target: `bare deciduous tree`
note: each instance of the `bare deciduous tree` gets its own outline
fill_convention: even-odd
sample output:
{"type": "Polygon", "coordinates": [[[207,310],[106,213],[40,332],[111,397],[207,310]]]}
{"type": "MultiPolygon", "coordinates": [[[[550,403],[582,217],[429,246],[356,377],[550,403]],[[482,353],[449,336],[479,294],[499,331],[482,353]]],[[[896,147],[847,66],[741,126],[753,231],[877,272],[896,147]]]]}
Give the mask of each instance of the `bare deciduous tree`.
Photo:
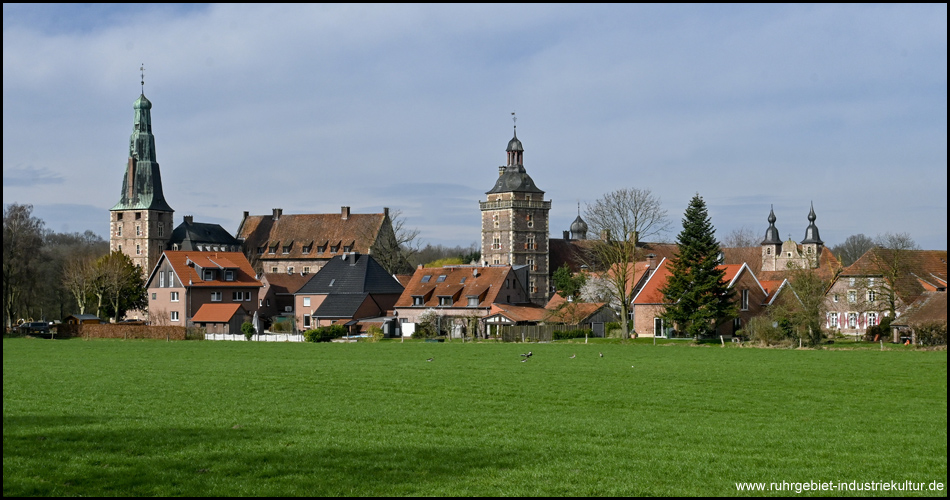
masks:
{"type": "Polygon", "coordinates": [[[843,266],[849,266],[856,261],[869,250],[875,246],[875,242],[869,237],[862,234],[855,234],[847,237],[843,243],[835,245],[830,248],[832,252],[839,260],[843,266]]]}
{"type": "Polygon", "coordinates": [[[85,310],[89,300],[95,294],[98,272],[94,258],[86,255],[78,255],[69,259],[64,266],[62,279],[63,285],[71,295],[75,298],[80,314],[85,314],[85,310]]]}
{"type": "Polygon", "coordinates": [[[3,263],[2,268],[4,320],[6,328],[12,327],[17,319],[22,315],[29,315],[28,301],[35,284],[34,274],[43,241],[42,237],[44,222],[32,215],[32,205],[23,205],[14,203],[4,207],[3,216],[3,263]]]}
{"type": "Polygon", "coordinates": [[[726,258],[725,264],[737,264],[758,262],[761,257],[761,248],[760,243],[762,239],[750,226],[744,226],[732,230],[721,242],[726,258]]]}
{"type": "Polygon", "coordinates": [[[644,239],[660,235],[668,230],[670,224],[660,199],[648,189],[622,188],[607,194],[586,207],[585,217],[592,234],[601,238],[592,242],[588,255],[589,266],[605,280],[620,309],[620,318],[623,336],[627,337],[629,333],[628,327],[630,300],[634,276],[634,264],[639,257],[638,243],[644,239]]]}
{"type": "Polygon", "coordinates": [[[372,253],[375,260],[391,274],[398,274],[411,272],[410,258],[419,251],[420,243],[416,240],[420,232],[417,228],[410,228],[406,226],[406,221],[400,209],[389,210],[389,221],[391,225],[391,231],[384,225],[373,247],[372,253]]]}
{"type": "Polygon", "coordinates": [[[880,273],[881,279],[868,284],[868,290],[880,295],[887,305],[891,318],[896,317],[896,310],[901,297],[913,294],[915,290],[920,288],[919,282],[912,276],[914,253],[920,249],[908,233],[888,233],[876,236],[875,240],[876,248],[871,251],[870,258],[875,272],[880,273]]]}

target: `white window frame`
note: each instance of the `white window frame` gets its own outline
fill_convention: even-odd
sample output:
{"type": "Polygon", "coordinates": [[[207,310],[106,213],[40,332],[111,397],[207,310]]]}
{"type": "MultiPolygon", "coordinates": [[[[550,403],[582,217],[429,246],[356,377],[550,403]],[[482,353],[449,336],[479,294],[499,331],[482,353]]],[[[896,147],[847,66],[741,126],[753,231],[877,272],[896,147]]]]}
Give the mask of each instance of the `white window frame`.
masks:
{"type": "Polygon", "coordinates": [[[214,291],[216,292],[211,292],[211,301],[214,302],[220,302],[223,300],[223,296],[222,292],[218,291],[214,291]]]}
{"type": "Polygon", "coordinates": [[[179,292],[175,291],[171,291],[173,292],[170,292],[170,302],[179,302],[180,300],[179,296],[179,292]]]}
{"type": "Polygon", "coordinates": [[[311,298],[309,297],[303,297],[303,307],[311,307],[311,298]]]}
{"type": "Polygon", "coordinates": [[[869,327],[874,326],[879,324],[878,314],[875,312],[868,312],[867,315],[867,326],[869,327]]]}
{"type": "Polygon", "coordinates": [[[171,311],[170,314],[170,321],[178,322],[179,320],[179,312],[177,311],[171,311]]]}
{"type": "Polygon", "coordinates": [[[161,271],[159,271],[159,275],[160,281],[159,287],[165,287],[165,273],[161,271]]]}
{"type": "Polygon", "coordinates": [[[234,281],[234,271],[232,270],[226,270],[225,273],[225,281],[234,281]]]}
{"type": "Polygon", "coordinates": [[[745,311],[749,310],[749,290],[744,288],[741,292],[741,311],[745,311]]]}
{"type": "Polygon", "coordinates": [[[214,274],[213,270],[209,269],[204,269],[202,273],[202,279],[205,281],[210,281],[214,279],[214,274]]]}

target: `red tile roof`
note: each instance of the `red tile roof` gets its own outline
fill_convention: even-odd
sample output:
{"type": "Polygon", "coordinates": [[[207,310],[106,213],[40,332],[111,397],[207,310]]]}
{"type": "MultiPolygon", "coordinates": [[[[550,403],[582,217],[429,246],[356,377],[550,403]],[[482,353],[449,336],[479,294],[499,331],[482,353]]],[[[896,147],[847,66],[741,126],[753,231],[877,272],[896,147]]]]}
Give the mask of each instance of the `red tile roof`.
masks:
{"type": "MultiPolygon", "coordinates": [[[[663,304],[667,303],[665,298],[660,290],[665,286],[671,273],[669,266],[671,262],[667,259],[663,259],[657,267],[657,270],[649,277],[647,282],[633,300],[633,304],[663,304]]],[[[747,272],[751,274],[754,280],[762,286],[747,264],[724,264],[717,267],[725,272],[723,279],[731,287],[739,276],[741,272],[747,272]]],[[[768,293],[763,286],[763,291],[768,293]]]]}
{"type": "Polygon", "coordinates": [[[275,221],[273,215],[255,215],[245,218],[236,237],[245,239],[245,249],[257,255],[260,248],[264,248],[263,253],[258,255],[260,259],[326,259],[345,253],[344,246],[352,246],[349,250],[365,254],[370,253],[370,249],[377,239],[386,220],[386,214],[349,214],[345,220],[339,212],[334,214],[296,214],[282,215],[275,221]],[[284,247],[290,245],[288,253],[283,253],[284,247]],[[271,247],[276,247],[275,252],[270,254],[271,247]],[[324,251],[320,253],[321,247],[325,247],[324,251]]]}
{"type": "Polygon", "coordinates": [[[478,307],[487,308],[496,301],[505,284],[506,279],[511,279],[510,285],[514,288],[516,279],[510,266],[489,266],[485,267],[467,266],[447,266],[449,267],[426,268],[417,269],[394,307],[410,307],[414,306],[413,297],[422,296],[426,307],[439,307],[439,297],[452,296],[452,307],[468,307],[468,297],[473,296],[478,298],[478,307]],[[445,277],[440,282],[440,275],[445,277]],[[428,281],[423,281],[428,275],[428,281]]]}
{"type": "Polygon", "coordinates": [[[500,304],[496,303],[491,305],[489,316],[500,315],[505,317],[514,322],[539,322],[547,320],[551,314],[551,310],[534,305],[522,305],[500,304]]]}
{"type": "Polygon", "coordinates": [[[246,313],[241,304],[233,303],[209,303],[201,306],[191,320],[197,323],[211,322],[216,323],[227,323],[240,311],[246,313]]]}
{"type": "Polygon", "coordinates": [[[250,264],[241,252],[213,252],[191,251],[164,251],[162,258],[167,260],[171,265],[178,279],[184,286],[205,287],[237,287],[262,286],[261,282],[255,278],[255,274],[250,264]],[[214,280],[204,281],[201,269],[213,269],[217,271],[214,280]],[[225,269],[234,271],[234,280],[227,282],[222,274],[225,269]]]}

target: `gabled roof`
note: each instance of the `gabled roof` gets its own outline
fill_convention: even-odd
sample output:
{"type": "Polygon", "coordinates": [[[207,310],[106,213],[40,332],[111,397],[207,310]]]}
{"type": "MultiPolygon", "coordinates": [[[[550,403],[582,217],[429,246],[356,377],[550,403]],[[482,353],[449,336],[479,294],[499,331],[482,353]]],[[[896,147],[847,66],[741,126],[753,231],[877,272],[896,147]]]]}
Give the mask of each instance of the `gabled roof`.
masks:
{"type": "Polygon", "coordinates": [[[602,309],[608,306],[608,303],[582,302],[568,302],[564,297],[559,294],[555,294],[544,308],[552,312],[546,320],[552,322],[563,322],[564,317],[567,316],[580,319],[580,323],[584,322],[602,309]],[[567,308],[571,309],[568,311],[564,310],[567,308]]]}
{"type": "Polygon", "coordinates": [[[521,305],[503,304],[493,303],[487,317],[498,316],[502,316],[515,323],[531,322],[535,323],[547,320],[551,315],[551,311],[536,305],[521,305]]]}
{"type": "Polygon", "coordinates": [[[898,296],[907,304],[914,302],[925,290],[946,290],[947,274],[947,250],[903,250],[904,255],[899,257],[894,255],[894,250],[875,247],[869,250],[851,265],[840,272],[839,278],[848,277],[878,277],[885,276],[882,267],[895,260],[903,260],[903,264],[906,274],[898,279],[898,283],[892,284],[898,296]]]}
{"type": "MultiPolygon", "coordinates": [[[[725,264],[737,264],[746,263],[760,281],[781,281],[789,276],[790,270],[762,271],[762,262],[761,247],[731,247],[722,249],[725,264]]],[[[842,267],[840,263],[828,247],[822,246],[818,258],[818,267],[814,269],[820,278],[829,281],[836,276],[842,267]]]]}
{"type": "Polygon", "coordinates": [[[928,292],[922,293],[918,299],[910,306],[906,312],[894,320],[891,324],[893,326],[914,326],[931,322],[941,322],[946,324],[947,320],[947,292],[928,292]]]}
{"type": "Polygon", "coordinates": [[[261,281],[266,283],[275,294],[294,294],[314,276],[310,274],[304,275],[297,273],[264,273],[261,281]]]}
{"type": "Polygon", "coordinates": [[[346,294],[329,294],[317,309],[313,311],[312,316],[319,318],[345,318],[352,319],[362,305],[368,300],[372,300],[369,293],[350,293],[346,294]]]}
{"type": "Polygon", "coordinates": [[[348,213],[345,219],[341,213],[333,214],[280,214],[277,219],[272,215],[255,215],[246,217],[239,228],[237,237],[244,240],[245,250],[257,255],[259,248],[273,246],[277,244],[284,246],[293,243],[287,254],[283,254],[283,248],[277,248],[275,254],[269,254],[267,249],[258,257],[262,259],[275,258],[285,259],[316,258],[328,258],[344,254],[344,246],[353,245],[348,251],[368,254],[379,236],[387,217],[385,213],[373,214],[358,214],[348,213]],[[304,253],[305,246],[312,245],[308,253],[304,253]],[[319,253],[320,247],[326,245],[325,251],[319,253]]]}
{"type": "MultiPolygon", "coordinates": [[[[670,261],[664,258],[657,267],[656,271],[649,277],[647,281],[634,298],[632,303],[641,305],[650,304],[664,304],[668,303],[660,290],[665,286],[671,273],[670,268],[670,261]]],[[[736,284],[743,272],[749,273],[764,295],[769,296],[766,290],[747,264],[723,264],[716,267],[725,272],[723,279],[730,288],[736,284]]]]}
{"type": "Polygon", "coordinates": [[[239,251],[242,244],[220,225],[216,224],[191,222],[187,219],[175,228],[167,245],[168,249],[173,249],[174,245],[178,245],[178,250],[210,251],[214,249],[221,251],[239,251]]]}
{"type": "Polygon", "coordinates": [[[413,307],[413,297],[424,297],[424,307],[439,307],[439,296],[456,296],[451,307],[468,307],[468,297],[478,298],[478,307],[487,308],[497,301],[506,279],[512,279],[511,285],[513,289],[517,286],[514,282],[516,278],[511,266],[450,266],[433,268],[417,268],[404,291],[394,307],[413,307]],[[423,282],[428,275],[429,279],[423,282]],[[440,281],[441,276],[446,277],[440,281]]]}
{"type": "Polygon", "coordinates": [[[230,321],[239,311],[244,311],[245,315],[247,311],[243,309],[242,304],[236,303],[206,303],[201,306],[192,318],[193,322],[208,322],[225,323],[230,321]]]}
{"type": "Polygon", "coordinates": [[[161,268],[163,261],[167,261],[172,267],[179,282],[186,287],[259,287],[263,284],[255,278],[255,273],[243,253],[239,252],[210,252],[188,251],[175,251],[165,250],[149,277],[145,286],[149,287],[154,279],[156,271],[161,268]],[[213,269],[218,271],[214,280],[204,281],[201,269],[213,269]],[[227,282],[222,274],[224,270],[230,270],[234,272],[234,279],[227,282]]]}
{"type": "Polygon", "coordinates": [[[330,294],[353,293],[389,294],[401,294],[405,288],[391,275],[370,255],[356,254],[350,254],[331,259],[301,287],[295,293],[300,294],[330,294]]]}

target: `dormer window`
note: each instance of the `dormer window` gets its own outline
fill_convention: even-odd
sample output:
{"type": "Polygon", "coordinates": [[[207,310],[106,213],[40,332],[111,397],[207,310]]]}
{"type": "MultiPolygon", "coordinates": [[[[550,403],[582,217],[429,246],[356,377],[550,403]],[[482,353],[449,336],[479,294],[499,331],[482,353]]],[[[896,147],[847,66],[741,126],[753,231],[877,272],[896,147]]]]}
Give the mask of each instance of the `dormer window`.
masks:
{"type": "Polygon", "coordinates": [[[278,246],[279,245],[275,244],[271,246],[270,245],[268,253],[271,254],[275,254],[278,246]]]}
{"type": "Polygon", "coordinates": [[[234,279],[234,271],[230,270],[226,270],[228,271],[225,271],[225,281],[233,281],[234,279]]]}
{"type": "Polygon", "coordinates": [[[331,253],[336,253],[339,251],[340,245],[332,245],[330,249],[331,253]]]}
{"type": "Polygon", "coordinates": [[[282,251],[283,254],[289,254],[292,247],[292,244],[287,245],[283,246],[282,251]]]}
{"type": "Polygon", "coordinates": [[[452,297],[450,296],[439,296],[439,306],[451,306],[452,304],[452,297]]]}
{"type": "Polygon", "coordinates": [[[352,245],[347,245],[343,247],[343,251],[346,252],[351,252],[352,250],[352,245]]]}
{"type": "Polygon", "coordinates": [[[317,251],[319,253],[327,252],[326,251],[327,249],[327,245],[325,243],[324,245],[318,246],[317,251]]]}
{"type": "Polygon", "coordinates": [[[478,305],[478,297],[472,296],[473,297],[468,297],[468,301],[467,306],[470,307],[477,307],[478,305]]]}
{"type": "Polygon", "coordinates": [[[213,280],[214,278],[214,271],[209,269],[205,270],[203,270],[203,280],[208,281],[213,280]]]}
{"type": "Polygon", "coordinates": [[[304,254],[308,254],[311,252],[312,248],[312,243],[308,245],[302,247],[302,253],[304,254]]]}
{"type": "Polygon", "coordinates": [[[422,296],[412,296],[413,302],[413,306],[420,306],[424,305],[422,296]]]}
{"type": "Polygon", "coordinates": [[[265,250],[266,250],[266,246],[260,246],[262,247],[258,247],[258,255],[260,255],[264,254],[265,250]]]}

